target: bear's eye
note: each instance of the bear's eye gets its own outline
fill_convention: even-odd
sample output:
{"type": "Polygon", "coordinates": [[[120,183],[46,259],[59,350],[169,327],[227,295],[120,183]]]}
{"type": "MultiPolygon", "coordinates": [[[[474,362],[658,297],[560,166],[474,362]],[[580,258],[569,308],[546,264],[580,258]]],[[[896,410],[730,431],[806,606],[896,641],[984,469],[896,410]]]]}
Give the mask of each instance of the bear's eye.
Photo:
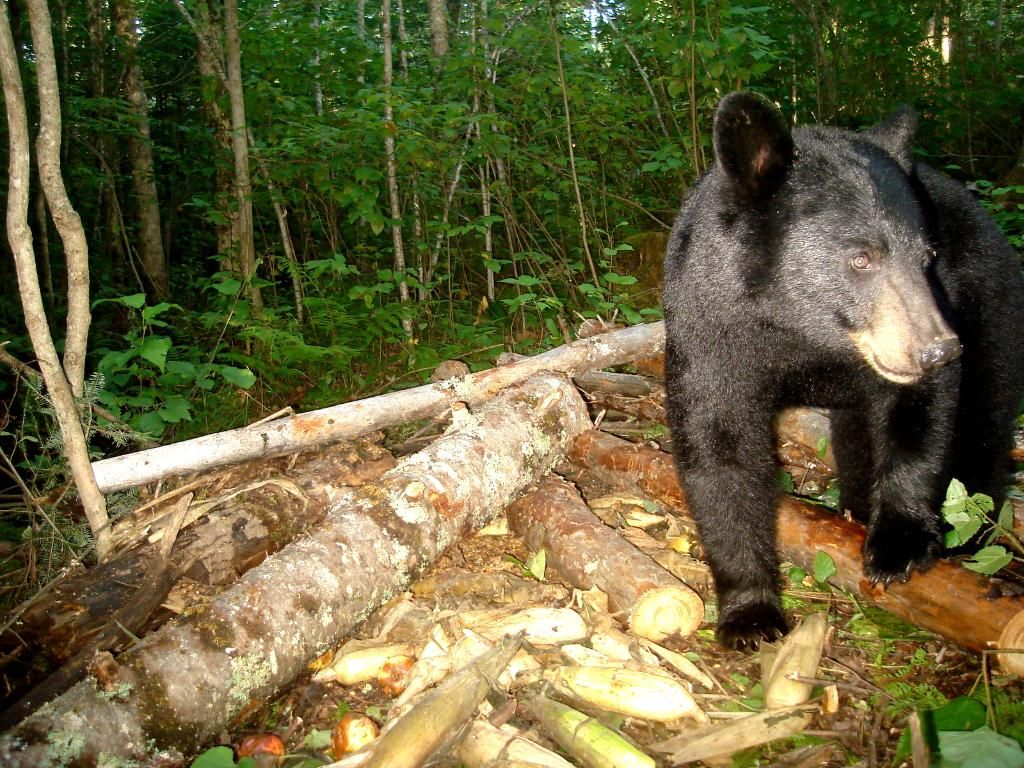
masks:
{"type": "Polygon", "coordinates": [[[872,266],[872,260],[868,254],[864,253],[859,253],[851,258],[850,262],[852,267],[857,270],[869,270],[872,266]]]}
{"type": "Polygon", "coordinates": [[[928,266],[936,257],[936,252],[934,248],[929,247],[924,251],[923,262],[924,266],[928,266]]]}

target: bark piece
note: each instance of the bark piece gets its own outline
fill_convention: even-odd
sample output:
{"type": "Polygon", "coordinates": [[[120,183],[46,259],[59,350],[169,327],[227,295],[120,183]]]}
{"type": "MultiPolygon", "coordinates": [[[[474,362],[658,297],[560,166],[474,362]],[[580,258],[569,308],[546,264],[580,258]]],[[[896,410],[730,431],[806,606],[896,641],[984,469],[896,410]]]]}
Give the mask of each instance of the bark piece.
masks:
{"type": "Polygon", "coordinates": [[[586,590],[596,586],[608,595],[610,608],[626,617],[634,634],[659,642],[670,635],[687,636],[697,629],[703,620],[703,603],[698,595],[626,541],[594,515],[571,484],[558,478],[547,478],[536,489],[509,505],[507,513],[511,527],[534,550],[545,548],[548,553],[548,563],[575,586],[586,590]]]}
{"type": "MultiPolygon", "coordinates": [[[[862,526],[813,505],[783,496],[778,509],[778,546],[783,558],[811,571],[816,553],[824,552],[832,558],[838,572],[829,582],[860,595],[867,600],[903,619],[944,636],[973,651],[981,651],[996,647],[1003,629],[1024,607],[1024,599],[1012,596],[988,598],[986,579],[951,562],[941,561],[925,573],[916,575],[907,582],[883,587],[872,585],[862,572],[861,555],[865,534],[862,526]]],[[[571,459],[597,473],[607,482],[631,490],[639,490],[685,514],[688,508],[670,455],[643,445],[636,445],[597,431],[589,431],[576,440],[570,452],[571,459]]]]}
{"type": "Polygon", "coordinates": [[[325,408],[272,422],[205,436],[149,450],[102,460],[92,464],[101,491],[109,492],[143,484],[165,477],[257,458],[279,455],[360,435],[387,426],[435,416],[459,401],[478,406],[496,395],[499,391],[540,371],[557,370],[571,374],[623,363],[640,356],[659,353],[664,347],[663,324],[659,322],[629,328],[571,343],[511,365],[490,369],[464,377],[325,408]]]}
{"type": "Polygon", "coordinates": [[[403,589],[467,529],[479,527],[557,460],[571,440],[589,424],[584,404],[565,377],[542,373],[503,394],[426,450],[404,460],[375,483],[356,488],[322,487],[331,500],[324,523],[311,535],[293,543],[258,566],[196,614],[164,627],[118,659],[123,681],[116,696],[100,695],[91,679],[84,680],[0,739],[0,763],[10,768],[54,765],[48,746],[55,740],[75,745],[80,764],[94,764],[101,752],[136,759],[161,746],[194,751],[252,702],[268,698],[374,610],[403,589]]]}

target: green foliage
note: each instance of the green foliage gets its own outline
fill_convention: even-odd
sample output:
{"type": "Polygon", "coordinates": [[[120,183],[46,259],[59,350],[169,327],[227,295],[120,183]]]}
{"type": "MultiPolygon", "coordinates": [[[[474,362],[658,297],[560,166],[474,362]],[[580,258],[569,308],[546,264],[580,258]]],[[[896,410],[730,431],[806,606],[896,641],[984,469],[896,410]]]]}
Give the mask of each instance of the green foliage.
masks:
{"type": "MultiPolygon", "coordinates": [[[[961,696],[939,706],[921,709],[917,712],[923,737],[937,759],[931,764],[939,768],[1007,768],[1024,766],[1024,753],[1018,740],[1004,734],[1000,734],[988,727],[989,715],[987,705],[975,698],[961,696]]],[[[907,759],[911,753],[911,742],[909,728],[901,735],[895,758],[897,762],[907,759]]],[[[1016,702],[1018,711],[1020,702],[1016,702]]]]}
{"type": "Polygon", "coordinates": [[[217,362],[217,354],[204,358],[198,349],[175,344],[175,328],[169,320],[170,313],[184,314],[182,306],[165,302],[149,305],[143,293],[95,302],[95,306],[112,303],[128,309],[129,327],[122,335],[122,347],[115,349],[100,349],[97,369],[103,376],[104,386],[97,399],[113,415],[139,432],[159,437],[169,425],[175,425],[192,420],[192,398],[195,392],[211,392],[226,385],[248,390],[256,381],[251,369],[217,362]]]}
{"type": "Polygon", "coordinates": [[[981,203],[993,217],[1013,247],[1019,251],[1024,251],[1024,185],[999,186],[987,180],[976,180],[973,185],[980,195],[981,203]]]}
{"type": "Polygon", "coordinates": [[[954,479],[950,482],[942,509],[944,520],[953,527],[946,535],[946,546],[951,548],[966,545],[977,536],[983,545],[975,552],[973,557],[963,563],[966,568],[987,575],[994,574],[1012,562],[1014,557],[1006,547],[992,543],[1000,538],[1018,552],[1024,551],[1013,530],[1013,509],[1007,500],[997,517],[993,520],[994,502],[989,496],[982,494],[969,495],[962,482],[954,479]]]}

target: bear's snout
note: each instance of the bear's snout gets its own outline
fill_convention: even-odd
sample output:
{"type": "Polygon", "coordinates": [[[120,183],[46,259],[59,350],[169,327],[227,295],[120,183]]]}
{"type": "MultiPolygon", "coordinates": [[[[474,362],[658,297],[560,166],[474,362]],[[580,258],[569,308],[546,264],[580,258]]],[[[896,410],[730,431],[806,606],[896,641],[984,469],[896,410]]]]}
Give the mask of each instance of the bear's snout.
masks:
{"type": "Polygon", "coordinates": [[[920,354],[920,364],[923,371],[927,373],[935,370],[960,357],[963,350],[959,338],[955,335],[937,340],[923,349],[920,354]]]}

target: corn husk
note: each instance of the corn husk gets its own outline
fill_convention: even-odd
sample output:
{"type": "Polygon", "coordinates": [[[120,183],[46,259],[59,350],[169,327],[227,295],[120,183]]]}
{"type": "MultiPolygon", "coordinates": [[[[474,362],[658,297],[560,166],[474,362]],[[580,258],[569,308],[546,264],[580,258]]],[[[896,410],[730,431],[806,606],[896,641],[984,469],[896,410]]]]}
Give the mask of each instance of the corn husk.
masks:
{"type": "Polygon", "coordinates": [[[581,666],[621,668],[622,664],[621,660],[612,660],[600,652],[584,645],[574,643],[561,646],[559,650],[572,664],[581,666]]]}
{"type": "Polygon", "coordinates": [[[808,678],[816,676],[822,654],[827,627],[827,616],[823,613],[816,613],[808,616],[784,638],[779,647],[764,682],[765,708],[771,710],[794,706],[804,703],[809,699],[813,688],[812,684],[791,679],[793,675],[808,678]]]}
{"type": "Polygon", "coordinates": [[[541,695],[537,695],[522,702],[524,707],[559,745],[585,768],[655,768],[655,761],[627,740],[620,734],[581,712],[541,695]]]}
{"type": "Polygon", "coordinates": [[[314,681],[323,682],[337,681],[345,685],[353,685],[377,680],[386,662],[394,657],[403,656],[413,656],[415,647],[407,643],[393,643],[384,645],[358,648],[350,651],[340,650],[328,665],[318,670],[313,677],[314,681]]]}
{"type": "Polygon", "coordinates": [[[691,661],[683,655],[662,646],[649,640],[642,640],[641,645],[651,651],[680,674],[700,684],[710,690],[715,686],[712,679],[691,661]]]}
{"type": "Polygon", "coordinates": [[[525,632],[525,641],[535,645],[553,645],[565,643],[578,642],[586,638],[589,632],[585,622],[575,611],[565,608],[532,607],[523,610],[513,611],[502,609],[464,612],[460,616],[463,626],[472,630],[491,642],[495,642],[507,635],[525,632]]]}
{"type": "Polygon", "coordinates": [[[657,722],[668,722],[688,717],[701,722],[709,722],[708,717],[697,704],[684,684],[666,675],[636,670],[599,667],[568,666],[546,671],[544,677],[556,691],[602,710],[657,722]]]}
{"type": "Polygon", "coordinates": [[[573,768],[572,764],[557,754],[523,737],[494,726],[483,720],[476,720],[471,724],[465,737],[456,748],[454,752],[456,758],[468,768],[486,768],[501,760],[519,762],[544,768],[573,768]]]}
{"type": "Polygon", "coordinates": [[[653,666],[659,666],[658,658],[653,653],[642,646],[637,638],[614,627],[610,627],[594,632],[590,638],[591,647],[611,659],[622,661],[635,660],[653,666]]]}
{"type": "Polygon", "coordinates": [[[365,764],[369,768],[418,768],[449,744],[463,724],[470,719],[491,688],[492,684],[521,646],[522,634],[502,638],[500,644],[486,652],[446,679],[411,709],[391,724],[377,742],[371,756],[365,764]]]}

